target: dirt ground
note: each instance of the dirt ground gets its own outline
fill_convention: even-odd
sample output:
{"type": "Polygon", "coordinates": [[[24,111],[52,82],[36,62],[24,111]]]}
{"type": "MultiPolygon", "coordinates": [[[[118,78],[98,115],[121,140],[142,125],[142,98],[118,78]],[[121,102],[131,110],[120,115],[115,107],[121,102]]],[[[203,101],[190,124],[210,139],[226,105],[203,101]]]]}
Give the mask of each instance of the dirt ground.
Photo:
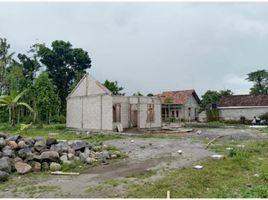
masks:
{"type": "MultiPolygon", "coordinates": [[[[54,176],[50,175],[45,177],[44,176],[36,178],[27,177],[25,181],[26,182],[31,185],[40,186],[53,186],[58,190],[36,193],[31,197],[63,197],[67,198],[96,197],[124,197],[124,190],[117,186],[117,191],[107,188],[101,192],[96,192],[96,190],[89,190],[89,188],[93,188],[104,181],[121,178],[135,176],[150,171],[160,172],[166,170],[187,166],[209,157],[213,153],[205,149],[204,139],[210,139],[223,134],[226,138],[236,140],[259,139],[267,138],[267,134],[261,134],[254,130],[232,129],[209,129],[201,131],[201,135],[194,132],[185,134],[184,138],[176,139],[140,138],[132,138],[111,140],[104,143],[107,145],[112,145],[127,153],[128,157],[122,160],[115,161],[107,165],[103,165],[92,168],[91,170],[78,176],[54,176]],[[182,155],[178,154],[178,150],[182,150],[182,155]],[[110,193],[116,193],[114,195],[110,193]]],[[[0,197],[28,197],[27,194],[18,190],[15,193],[10,190],[0,192],[0,197]]],[[[156,173],[150,177],[152,181],[161,177],[161,173],[156,173]]]]}

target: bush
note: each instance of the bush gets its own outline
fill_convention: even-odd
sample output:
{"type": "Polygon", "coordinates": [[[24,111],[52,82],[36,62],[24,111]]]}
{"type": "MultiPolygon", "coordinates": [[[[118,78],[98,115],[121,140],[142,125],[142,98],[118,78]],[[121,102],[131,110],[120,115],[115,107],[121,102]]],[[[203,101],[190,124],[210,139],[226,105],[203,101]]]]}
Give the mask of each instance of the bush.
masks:
{"type": "Polygon", "coordinates": [[[207,113],[207,118],[208,122],[213,121],[219,121],[219,110],[215,109],[211,109],[213,110],[208,110],[207,113]]]}
{"type": "Polygon", "coordinates": [[[60,116],[52,116],[51,118],[51,122],[54,123],[61,123],[62,124],[66,123],[66,117],[62,115],[58,115],[60,116]]]}
{"type": "Polygon", "coordinates": [[[268,112],[264,114],[259,116],[260,119],[262,120],[266,120],[266,123],[268,123],[268,112]]]}

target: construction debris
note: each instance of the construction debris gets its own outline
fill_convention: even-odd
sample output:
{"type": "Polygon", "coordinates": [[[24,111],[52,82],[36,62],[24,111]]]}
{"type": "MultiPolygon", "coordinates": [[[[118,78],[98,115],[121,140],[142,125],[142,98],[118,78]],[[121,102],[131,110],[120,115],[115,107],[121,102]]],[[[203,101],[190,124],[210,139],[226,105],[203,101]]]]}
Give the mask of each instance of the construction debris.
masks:
{"type": "Polygon", "coordinates": [[[220,138],[224,137],[224,135],[219,135],[221,136],[218,136],[214,138],[206,145],[206,150],[208,148],[210,144],[214,142],[216,140],[220,138]]]}
{"type": "Polygon", "coordinates": [[[51,172],[52,175],[80,175],[80,173],[76,172],[66,172],[58,171],[54,171],[56,172],[51,172]]]}
{"type": "Polygon", "coordinates": [[[192,168],[197,169],[202,169],[204,167],[200,165],[197,165],[192,168]]]}
{"type": "Polygon", "coordinates": [[[224,155],[215,154],[210,156],[212,157],[210,158],[217,159],[220,160],[218,159],[223,159],[224,157],[224,155]]]}

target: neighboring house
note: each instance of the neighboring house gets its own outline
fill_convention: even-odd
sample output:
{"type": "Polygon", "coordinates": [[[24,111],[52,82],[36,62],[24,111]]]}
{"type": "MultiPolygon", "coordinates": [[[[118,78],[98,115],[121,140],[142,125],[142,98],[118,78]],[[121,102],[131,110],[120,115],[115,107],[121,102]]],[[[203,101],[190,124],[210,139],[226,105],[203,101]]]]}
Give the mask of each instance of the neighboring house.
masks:
{"type": "Polygon", "coordinates": [[[105,87],[88,74],[86,74],[77,85],[67,98],[67,127],[84,130],[102,130],[111,131],[115,129],[116,125],[122,124],[123,128],[129,128],[133,127],[142,128],[150,128],[161,127],[161,105],[160,98],[157,96],[150,97],[136,96],[125,97],[127,96],[115,96],[105,87]]]}
{"type": "Polygon", "coordinates": [[[220,118],[224,120],[240,120],[241,117],[245,117],[247,119],[251,120],[255,116],[259,116],[263,114],[268,112],[268,95],[236,95],[232,96],[226,96],[221,98],[218,106],[220,118]]]}
{"type": "Polygon", "coordinates": [[[200,100],[195,90],[185,90],[181,91],[166,91],[161,93],[163,94],[160,95],[162,107],[162,120],[167,120],[171,118],[175,118],[175,119],[191,121],[197,120],[198,116],[198,112],[199,108],[200,100]]]}

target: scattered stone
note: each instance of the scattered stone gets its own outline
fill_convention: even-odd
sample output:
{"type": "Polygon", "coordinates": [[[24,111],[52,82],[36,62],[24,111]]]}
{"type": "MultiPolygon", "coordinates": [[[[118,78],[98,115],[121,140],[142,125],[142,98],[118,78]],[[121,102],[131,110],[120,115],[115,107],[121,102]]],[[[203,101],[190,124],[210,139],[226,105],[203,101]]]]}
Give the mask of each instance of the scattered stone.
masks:
{"type": "Polygon", "coordinates": [[[112,159],[116,159],[117,157],[117,155],[116,154],[112,154],[111,157],[112,159]]]}
{"type": "Polygon", "coordinates": [[[199,129],[196,133],[199,135],[202,133],[201,129],[200,131],[199,129]]]}
{"type": "Polygon", "coordinates": [[[25,142],[27,146],[32,147],[34,146],[35,141],[31,138],[27,138],[23,141],[25,142]]]}
{"type": "Polygon", "coordinates": [[[237,145],[237,147],[244,148],[246,146],[244,145],[237,145]]]}
{"type": "Polygon", "coordinates": [[[19,157],[15,157],[14,160],[15,163],[18,162],[24,161],[19,157]]]}
{"type": "Polygon", "coordinates": [[[42,162],[41,167],[42,170],[45,171],[49,169],[49,164],[46,162],[42,162]]]}
{"type": "Polygon", "coordinates": [[[204,167],[200,165],[196,165],[195,167],[194,165],[194,169],[202,169],[204,167]]]}
{"type": "Polygon", "coordinates": [[[0,171],[0,182],[3,182],[8,180],[9,174],[8,173],[4,171],[0,171]]]}
{"type": "Polygon", "coordinates": [[[26,143],[24,141],[20,141],[18,144],[18,146],[20,149],[28,147],[26,143]]]}
{"type": "Polygon", "coordinates": [[[42,150],[46,149],[46,141],[44,139],[40,139],[36,141],[34,145],[35,150],[39,151],[40,152],[42,150]]]}
{"type": "Polygon", "coordinates": [[[71,144],[71,148],[75,150],[76,151],[81,150],[79,151],[83,151],[86,147],[87,146],[85,142],[83,141],[77,140],[79,141],[75,141],[71,144]]]}
{"type": "Polygon", "coordinates": [[[34,156],[30,148],[22,148],[24,149],[20,149],[18,152],[18,156],[23,159],[27,159],[25,158],[29,159],[33,159],[34,156]]]}
{"type": "Polygon", "coordinates": [[[44,151],[46,152],[42,152],[41,156],[41,160],[44,161],[58,161],[60,157],[59,158],[59,153],[56,151],[44,151]]]}
{"type": "Polygon", "coordinates": [[[131,143],[134,143],[134,140],[131,140],[131,143]]]}
{"type": "Polygon", "coordinates": [[[29,164],[22,162],[19,162],[15,163],[15,168],[19,174],[25,174],[31,171],[32,169],[32,168],[29,164]]]}
{"type": "Polygon", "coordinates": [[[18,148],[18,144],[14,141],[9,141],[8,140],[7,145],[10,146],[12,150],[16,150],[18,148]]]}
{"type": "Polygon", "coordinates": [[[48,138],[46,142],[47,146],[52,146],[50,145],[57,144],[58,143],[56,139],[54,138],[48,138]]]}
{"type": "Polygon", "coordinates": [[[67,155],[62,155],[60,158],[60,160],[64,163],[68,163],[68,159],[67,155]]]}
{"type": "Polygon", "coordinates": [[[89,158],[86,158],[85,162],[88,164],[92,164],[95,160],[94,158],[87,157],[89,158]]]}
{"type": "Polygon", "coordinates": [[[89,156],[89,154],[80,152],[79,157],[80,160],[84,162],[85,160],[86,162],[86,160],[89,156]]]}
{"type": "Polygon", "coordinates": [[[6,146],[6,142],[4,138],[0,138],[0,149],[4,148],[6,146]]]}
{"type": "Polygon", "coordinates": [[[10,173],[11,171],[11,163],[9,158],[5,157],[1,158],[0,159],[0,171],[4,171],[10,173]]]}
{"type": "Polygon", "coordinates": [[[6,139],[9,141],[13,141],[18,142],[19,139],[21,139],[21,136],[19,135],[14,135],[16,136],[12,136],[6,139]]]}
{"type": "Polygon", "coordinates": [[[68,153],[67,156],[68,160],[74,160],[75,156],[73,153],[68,153]]]}
{"type": "Polygon", "coordinates": [[[229,151],[234,149],[231,147],[227,147],[226,150],[230,150],[229,151]]]}
{"type": "Polygon", "coordinates": [[[259,177],[259,174],[255,174],[252,176],[256,177],[259,177]]]}
{"type": "Polygon", "coordinates": [[[14,152],[11,148],[10,146],[5,146],[2,150],[4,158],[5,157],[14,157],[14,152]]]}
{"type": "Polygon", "coordinates": [[[41,163],[34,161],[31,162],[32,170],[32,171],[37,172],[41,170],[41,163]]]}
{"type": "Polygon", "coordinates": [[[8,135],[4,133],[0,132],[0,138],[6,139],[7,137],[8,139],[8,135]]]}
{"type": "Polygon", "coordinates": [[[68,153],[71,154],[75,154],[75,150],[71,148],[68,148],[68,153]]]}
{"type": "Polygon", "coordinates": [[[182,150],[181,150],[176,151],[180,154],[178,155],[182,155],[183,151],[182,153],[182,150]]]}
{"type": "Polygon", "coordinates": [[[56,151],[60,154],[58,155],[62,155],[64,153],[68,153],[69,146],[67,142],[61,142],[55,145],[52,145],[50,149],[50,150],[55,151],[56,151]]]}
{"type": "Polygon", "coordinates": [[[50,165],[49,169],[52,171],[57,171],[61,169],[61,165],[55,162],[52,162],[50,165]]]}

